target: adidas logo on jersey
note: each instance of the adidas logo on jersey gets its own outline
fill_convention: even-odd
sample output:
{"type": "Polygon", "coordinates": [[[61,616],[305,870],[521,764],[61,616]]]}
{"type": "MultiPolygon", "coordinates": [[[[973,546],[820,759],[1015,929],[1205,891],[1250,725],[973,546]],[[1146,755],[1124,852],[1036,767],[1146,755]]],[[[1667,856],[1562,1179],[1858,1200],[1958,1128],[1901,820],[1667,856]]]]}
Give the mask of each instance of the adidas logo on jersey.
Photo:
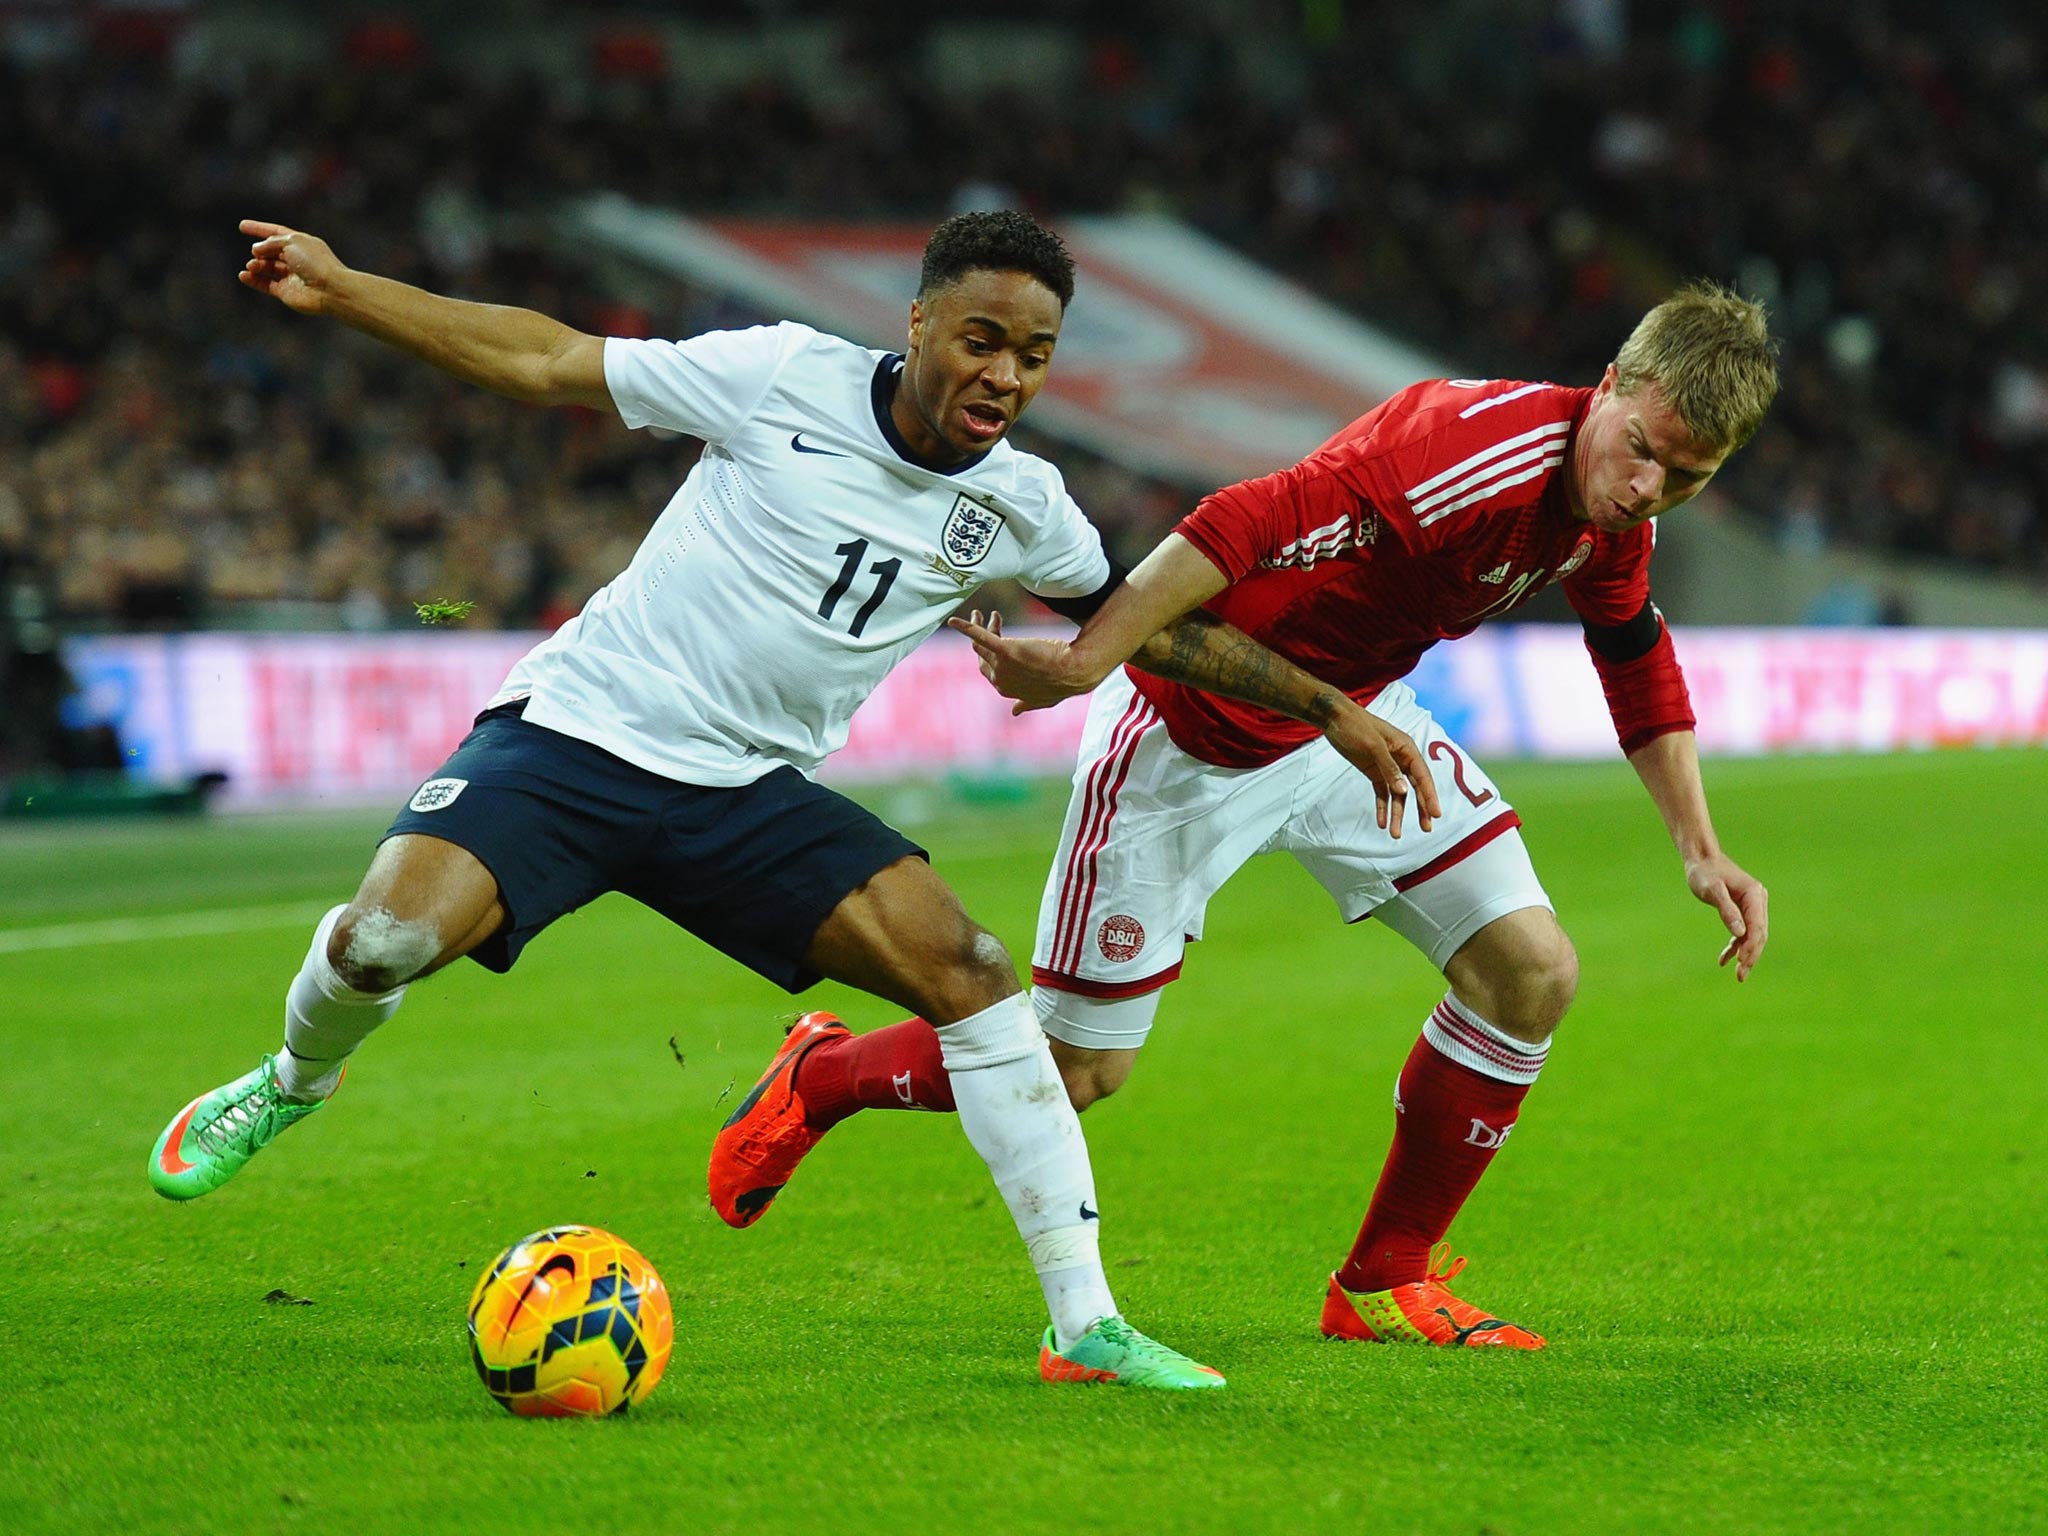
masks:
{"type": "Polygon", "coordinates": [[[1277,551],[1259,562],[1260,569],[1311,568],[1320,561],[1340,557],[1351,547],[1368,548],[1376,544],[1380,531],[1380,520],[1377,513],[1367,509],[1354,521],[1350,514],[1284,545],[1277,551]]]}
{"type": "Polygon", "coordinates": [[[1511,574],[1511,562],[1505,562],[1496,568],[1479,576],[1478,580],[1485,583],[1494,584],[1500,584],[1508,580],[1511,574]]]}

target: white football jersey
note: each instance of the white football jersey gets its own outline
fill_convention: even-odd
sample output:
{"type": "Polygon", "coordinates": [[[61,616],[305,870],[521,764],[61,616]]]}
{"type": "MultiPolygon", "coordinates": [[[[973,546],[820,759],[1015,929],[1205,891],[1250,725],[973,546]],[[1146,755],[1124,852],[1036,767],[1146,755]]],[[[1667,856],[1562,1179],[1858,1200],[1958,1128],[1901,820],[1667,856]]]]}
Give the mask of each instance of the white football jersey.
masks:
{"type": "Polygon", "coordinates": [[[524,717],[666,777],[702,785],[740,785],[787,763],[808,774],[845,742],[853,713],[888,673],[983,582],[1013,577],[1044,597],[1082,596],[1100,589],[1110,572],[1100,541],[1051,465],[1002,441],[976,459],[942,472],[912,457],[887,414],[900,359],[791,322],[672,341],[608,339],[603,352],[607,386],[628,427],[659,426],[705,440],[705,450],[624,571],[515,666],[491,704],[527,697],[524,717]]]}

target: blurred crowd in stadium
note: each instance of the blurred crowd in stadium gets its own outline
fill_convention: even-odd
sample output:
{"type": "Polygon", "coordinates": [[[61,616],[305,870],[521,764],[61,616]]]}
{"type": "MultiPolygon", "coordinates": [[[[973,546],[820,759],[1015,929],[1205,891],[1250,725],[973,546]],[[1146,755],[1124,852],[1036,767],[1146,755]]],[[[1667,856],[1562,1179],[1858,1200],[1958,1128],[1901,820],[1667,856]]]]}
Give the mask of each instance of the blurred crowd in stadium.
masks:
{"type": "MultiPolygon", "coordinates": [[[[1771,423],[1725,479],[1724,495],[1802,548],[1845,542],[2048,577],[2048,72],[2036,30],[2018,23],[1891,25],[1881,9],[1728,5],[1644,6],[1624,34],[1614,6],[1576,4],[1512,27],[1427,31],[1428,8],[1395,6],[1367,28],[1335,6],[1294,10],[1296,75],[1282,91],[1245,89],[1215,29],[1135,30],[1106,7],[1087,12],[1086,90],[1052,100],[1025,89],[952,93],[908,64],[907,20],[850,22],[829,93],[770,77],[696,88],[683,61],[615,37],[545,78],[477,79],[404,23],[336,30],[332,59],[294,69],[188,59],[172,29],[99,30],[83,46],[0,63],[0,578],[34,583],[65,620],[114,627],[189,626],[308,606],[366,628],[410,618],[410,599],[459,594],[496,626],[555,623],[620,566],[687,463],[688,445],[626,435],[586,412],[540,413],[457,386],[338,329],[306,323],[239,291],[240,216],[271,217],[324,233],[349,262],[466,296],[530,305],[590,330],[675,335],[759,318],[677,285],[619,295],[554,243],[545,213],[562,194],[605,188],[690,209],[921,217],[1008,200],[1048,216],[1137,206],[1168,209],[1468,372],[1591,382],[1639,313],[1684,275],[1710,274],[1768,300],[1786,344],[1786,389],[1771,423]]],[[[1126,557],[1140,555],[1204,487],[1163,485],[1060,447],[1074,490],[1126,557]]]]}

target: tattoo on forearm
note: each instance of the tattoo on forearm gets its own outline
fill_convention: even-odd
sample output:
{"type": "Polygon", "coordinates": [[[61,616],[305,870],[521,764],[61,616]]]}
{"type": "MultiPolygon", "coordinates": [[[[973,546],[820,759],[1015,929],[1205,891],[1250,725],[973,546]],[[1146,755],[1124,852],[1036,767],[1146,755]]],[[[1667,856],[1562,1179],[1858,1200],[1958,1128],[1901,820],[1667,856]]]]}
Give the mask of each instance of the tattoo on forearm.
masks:
{"type": "MultiPolygon", "coordinates": [[[[1178,621],[1165,635],[1168,642],[1167,653],[1161,665],[1147,668],[1174,681],[1192,682],[1192,672],[1198,665],[1209,634],[1218,624],[1212,617],[1199,609],[1178,621]]],[[[1155,636],[1145,649],[1149,652],[1154,649],[1160,637],[1155,636]]]]}
{"type": "Polygon", "coordinates": [[[1239,630],[1203,610],[1195,610],[1147,643],[1132,660],[1143,670],[1172,681],[1256,704],[1319,726],[1325,724],[1339,708],[1342,696],[1335,689],[1320,687],[1304,704],[1301,691],[1305,674],[1239,630]]]}

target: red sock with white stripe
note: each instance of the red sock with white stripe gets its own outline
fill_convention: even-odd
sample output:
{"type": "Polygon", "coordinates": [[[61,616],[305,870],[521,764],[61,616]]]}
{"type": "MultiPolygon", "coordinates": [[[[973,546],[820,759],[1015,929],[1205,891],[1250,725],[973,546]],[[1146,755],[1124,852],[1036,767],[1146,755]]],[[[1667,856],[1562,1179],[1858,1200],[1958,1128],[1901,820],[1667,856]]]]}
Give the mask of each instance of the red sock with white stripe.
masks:
{"type": "Polygon", "coordinates": [[[1520,1104],[1542,1068],[1550,1042],[1534,1045],[1505,1034],[1449,993],[1428,1020],[1400,1075],[1394,1100],[1397,1113],[1394,1140],[1360,1232],[1337,1279],[1352,1292],[1376,1291],[1425,1279],[1430,1248],[1443,1236],[1516,1122],[1520,1104]]]}
{"type": "Polygon", "coordinates": [[[822,1043],[806,1053],[795,1070],[794,1085],[804,1101],[807,1122],[813,1129],[825,1130],[862,1109],[906,1109],[954,1112],[957,1108],[936,1032],[926,1020],[915,1017],[888,1027],[822,1043]]]}

